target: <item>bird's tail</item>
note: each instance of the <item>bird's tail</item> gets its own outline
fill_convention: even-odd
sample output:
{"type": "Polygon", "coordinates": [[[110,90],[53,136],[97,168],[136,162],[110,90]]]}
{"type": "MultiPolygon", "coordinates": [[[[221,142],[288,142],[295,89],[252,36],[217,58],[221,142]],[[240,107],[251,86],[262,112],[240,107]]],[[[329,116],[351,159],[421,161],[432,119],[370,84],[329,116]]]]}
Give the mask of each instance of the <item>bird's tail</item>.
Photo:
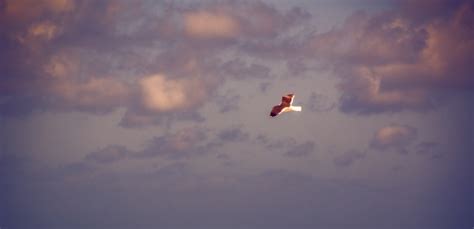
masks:
{"type": "Polygon", "coordinates": [[[300,106],[290,106],[291,111],[302,111],[302,107],[300,106]]]}

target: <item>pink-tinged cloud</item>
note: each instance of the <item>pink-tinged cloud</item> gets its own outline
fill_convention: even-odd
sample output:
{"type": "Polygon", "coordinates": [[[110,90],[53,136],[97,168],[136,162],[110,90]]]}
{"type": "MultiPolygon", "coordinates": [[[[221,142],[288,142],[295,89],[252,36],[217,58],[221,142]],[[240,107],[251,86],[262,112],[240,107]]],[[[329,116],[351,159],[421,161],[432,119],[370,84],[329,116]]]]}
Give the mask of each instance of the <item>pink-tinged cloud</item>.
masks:
{"type": "Polygon", "coordinates": [[[9,17],[15,20],[25,21],[34,19],[40,17],[44,14],[49,13],[58,14],[62,13],[69,12],[75,9],[75,4],[74,0],[5,0],[5,14],[9,17]]]}
{"type": "Polygon", "coordinates": [[[30,26],[27,31],[23,34],[19,34],[16,38],[17,38],[19,42],[25,45],[34,46],[32,47],[33,49],[36,44],[36,47],[38,42],[47,42],[51,40],[57,36],[60,32],[60,27],[54,23],[53,23],[49,21],[44,21],[42,22],[36,23],[30,26]]]}
{"type": "Polygon", "coordinates": [[[204,4],[194,9],[187,9],[183,11],[185,34],[192,38],[203,39],[213,39],[217,38],[221,39],[242,38],[252,39],[267,38],[271,38],[279,35],[298,23],[309,18],[311,14],[299,8],[292,8],[286,12],[282,12],[270,5],[257,1],[241,1],[237,2],[227,1],[223,1],[216,4],[204,4]]]}
{"type": "Polygon", "coordinates": [[[109,111],[117,107],[124,105],[130,96],[131,92],[130,86],[119,79],[109,76],[101,76],[87,75],[92,73],[81,71],[81,60],[72,53],[62,52],[53,56],[43,67],[44,74],[42,79],[47,83],[43,86],[50,96],[53,96],[60,107],[71,109],[77,109],[83,111],[90,111],[94,112],[103,111],[109,111]]]}
{"type": "Polygon", "coordinates": [[[127,127],[157,124],[164,120],[203,120],[198,111],[200,106],[212,100],[208,99],[225,80],[247,80],[271,77],[268,67],[235,59],[221,59],[224,50],[240,48],[239,44],[270,40],[290,30],[297,23],[307,19],[310,15],[306,11],[296,8],[281,11],[272,5],[257,1],[222,1],[214,3],[180,4],[158,3],[158,12],[146,8],[155,4],[143,2],[130,4],[122,1],[103,2],[63,0],[13,1],[2,1],[0,24],[2,28],[1,41],[0,66],[3,70],[0,94],[7,97],[6,102],[0,104],[3,113],[15,114],[37,110],[78,111],[100,113],[123,107],[127,111],[121,123],[127,127]]]}
{"type": "Polygon", "coordinates": [[[51,85],[52,92],[67,104],[72,104],[80,110],[94,110],[96,107],[99,111],[104,109],[108,110],[122,105],[129,95],[129,89],[127,85],[112,78],[93,78],[84,82],[77,82],[65,80],[59,80],[51,85]]]}
{"type": "Polygon", "coordinates": [[[197,79],[190,78],[178,79],[170,79],[161,74],[157,74],[140,79],[139,84],[142,96],[142,101],[145,108],[151,111],[158,112],[164,112],[188,108],[205,99],[207,92],[205,86],[197,79]]]}
{"type": "Polygon", "coordinates": [[[318,58],[325,58],[335,64],[334,71],[342,80],[338,88],[342,91],[341,104],[341,110],[347,112],[368,113],[408,109],[419,110],[433,107],[438,93],[444,91],[452,89],[474,89],[474,70],[471,65],[474,55],[474,31],[471,26],[474,22],[474,8],[472,3],[465,3],[453,8],[450,12],[421,19],[408,13],[405,5],[400,11],[388,11],[373,15],[358,12],[349,18],[341,29],[335,29],[323,34],[317,35],[307,44],[318,58]]]}
{"type": "Polygon", "coordinates": [[[376,132],[370,144],[370,148],[378,150],[396,150],[401,153],[407,153],[406,147],[408,147],[411,143],[415,141],[417,136],[417,131],[415,128],[405,125],[392,124],[387,126],[383,127],[376,132]]]}
{"type": "Polygon", "coordinates": [[[237,20],[231,16],[218,12],[198,11],[196,12],[189,12],[184,15],[185,19],[185,32],[190,36],[198,38],[230,38],[234,37],[238,34],[240,30],[240,26],[237,20]]]}

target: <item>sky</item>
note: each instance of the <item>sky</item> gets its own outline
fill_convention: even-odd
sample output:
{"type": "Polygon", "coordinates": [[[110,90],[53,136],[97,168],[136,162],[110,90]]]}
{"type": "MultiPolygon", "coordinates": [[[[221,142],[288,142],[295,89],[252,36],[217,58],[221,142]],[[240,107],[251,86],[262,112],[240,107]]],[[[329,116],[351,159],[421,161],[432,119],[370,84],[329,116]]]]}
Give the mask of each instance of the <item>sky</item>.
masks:
{"type": "Polygon", "coordinates": [[[368,0],[235,1],[69,0],[0,0],[0,229],[57,228],[283,229],[323,228],[436,229],[472,228],[474,224],[474,6],[473,1],[421,0],[382,1],[368,0]],[[294,105],[303,106],[302,112],[286,113],[273,118],[268,114],[286,93],[295,93],[294,105]]]}

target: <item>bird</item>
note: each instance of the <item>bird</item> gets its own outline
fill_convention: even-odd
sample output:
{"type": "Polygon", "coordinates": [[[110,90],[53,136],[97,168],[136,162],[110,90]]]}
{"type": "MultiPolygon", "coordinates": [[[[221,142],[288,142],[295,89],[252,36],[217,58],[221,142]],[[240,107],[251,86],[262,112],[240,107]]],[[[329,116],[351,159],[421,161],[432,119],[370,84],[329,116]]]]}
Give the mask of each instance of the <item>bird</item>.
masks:
{"type": "Polygon", "coordinates": [[[293,106],[292,103],[294,99],[295,95],[293,94],[288,94],[284,96],[283,96],[280,104],[273,107],[270,114],[271,117],[274,117],[282,113],[292,111],[302,111],[302,107],[300,106],[293,106]]]}

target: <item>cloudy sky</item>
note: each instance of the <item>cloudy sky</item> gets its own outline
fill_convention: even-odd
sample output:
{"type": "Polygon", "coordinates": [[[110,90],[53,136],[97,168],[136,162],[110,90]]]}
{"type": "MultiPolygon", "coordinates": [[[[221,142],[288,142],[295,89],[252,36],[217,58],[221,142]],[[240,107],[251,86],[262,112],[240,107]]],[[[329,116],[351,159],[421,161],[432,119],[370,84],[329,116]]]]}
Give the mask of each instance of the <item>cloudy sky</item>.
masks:
{"type": "Polygon", "coordinates": [[[201,228],[218,229],[380,228],[472,228],[474,224],[473,155],[474,151],[474,5],[472,1],[424,0],[402,1],[351,0],[251,1],[169,1],[9,0],[0,0],[0,228],[201,228]],[[303,106],[303,112],[284,114],[275,118],[269,118],[270,109],[288,92],[296,93],[294,104],[303,106]]]}

